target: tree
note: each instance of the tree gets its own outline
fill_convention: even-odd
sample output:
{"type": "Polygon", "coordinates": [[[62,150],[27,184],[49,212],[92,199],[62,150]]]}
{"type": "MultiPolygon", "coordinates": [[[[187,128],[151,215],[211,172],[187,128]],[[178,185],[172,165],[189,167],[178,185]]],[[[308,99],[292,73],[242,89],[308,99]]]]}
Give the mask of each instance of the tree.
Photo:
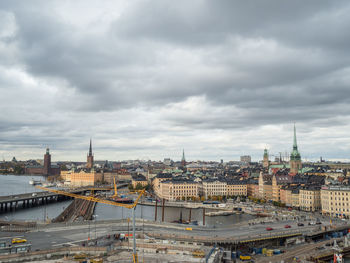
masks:
{"type": "Polygon", "coordinates": [[[128,187],[129,191],[133,191],[134,189],[132,184],[129,184],[128,187]]]}
{"type": "Polygon", "coordinates": [[[201,198],[200,196],[200,201],[203,201],[201,202],[205,201],[205,197],[203,195],[201,198]]]}
{"type": "Polygon", "coordinates": [[[134,188],[137,190],[142,190],[144,188],[141,183],[137,183],[136,187],[134,188]]]}

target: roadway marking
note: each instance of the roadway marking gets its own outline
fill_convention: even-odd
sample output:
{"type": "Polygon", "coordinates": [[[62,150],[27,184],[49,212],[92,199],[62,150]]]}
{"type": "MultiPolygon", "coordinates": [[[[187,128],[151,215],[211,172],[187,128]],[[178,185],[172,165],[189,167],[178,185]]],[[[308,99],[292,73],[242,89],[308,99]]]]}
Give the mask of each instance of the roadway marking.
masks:
{"type": "Polygon", "coordinates": [[[8,239],[11,238],[9,239],[16,238],[24,238],[24,236],[12,236],[10,237],[1,237],[0,239],[8,239]]]}
{"type": "Polygon", "coordinates": [[[67,245],[74,246],[78,246],[77,244],[73,244],[75,243],[84,242],[82,241],[87,241],[87,239],[83,239],[83,240],[72,241],[63,243],[55,244],[51,246],[58,246],[67,245]]]}

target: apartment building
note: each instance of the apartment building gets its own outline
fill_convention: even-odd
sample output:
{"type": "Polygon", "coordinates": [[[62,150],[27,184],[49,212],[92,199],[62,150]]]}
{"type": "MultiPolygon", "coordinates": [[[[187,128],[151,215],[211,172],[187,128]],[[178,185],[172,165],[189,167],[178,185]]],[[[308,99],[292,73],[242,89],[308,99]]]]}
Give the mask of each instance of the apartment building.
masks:
{"type": "Polygon", "coordinates": [[[210,196],[227,196],[227,185],[226,181],[217,179],[209,179],[202,182],[203,187],[203,191],[205,198],[208,198],[210,196]]]}
{"type": "Polygon", "coordinates": [[[152,185],[153,185],[153,189],[156,194],[156,195],[160,196],[162,195],[160,187],[161,182],[170,180],[174,177],[170,174],[166,173],[167,174],[159,174],[153,178],[152,185]]]}
{"type": "Polygon", "coordinates": [[[350,205],[349,201],[350,195],[350,186],[323,186],[321,189],[321,198],[322,214],[334,217],[346,218],[350,218],[350,205]]]}
{"type": "Polygon", "coordinates": [[[299,204],[300,210],[313,212],[316,211],[321,210],[321,194],[320,187],[311,186],[309,187],[304,187],[299,190],[299,204]]]}
{"type": "Polygon", "coordinates": [[[168,181],[162,181],[160,184],[160,189],[159,193],[160,193],[159,197],[166,199],[171,201],[180,200],[184,198],[198,198],[201,194],[201,184],[198,183],[193,181],[187,180],[170,180],[168,181]]]}
{"type": "Polygon", "coordinates": [[[246,181],[240,181],[236,180],[238,181],[228,181],[226,186],[227,188],[226,193],[227,191],[227,196],[247,196],[247,190],[248,192],[247,183],[246,181]]]}

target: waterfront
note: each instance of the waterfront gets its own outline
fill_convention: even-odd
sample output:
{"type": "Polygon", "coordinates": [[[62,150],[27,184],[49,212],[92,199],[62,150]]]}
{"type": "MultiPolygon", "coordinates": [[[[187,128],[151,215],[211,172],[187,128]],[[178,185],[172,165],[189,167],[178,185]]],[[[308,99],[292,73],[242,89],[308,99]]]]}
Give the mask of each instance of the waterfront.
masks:
{"type": "MultiPolygon", "coordinates": [[[[49,205],[35,207],[27,209],[21,209],[14,212],[9,212],[0,214],[0,219],[5,220],[32,221],[45,221],[48,219],[52,219],[59,215],[71,202],[71,200],[62,202],[47,204],[49,205]]],[[[8,195],[41,191],[28,183],[34,177],[30,176],[0,175],[0,187],[1,195],[8,195]]],[[[131,210],[120,207],[111,206],[97,203],[95,211],[96,220],[119,219],[131,218],[131,210]]],[[[214,226],[216,227],[227,226],[253,218],[254,217],[246,214],[235,214],[227,216],[206,217],[206,226],[214,226]]],[[[189,220],[189,209],[185,208],[181,208],[165,207],[164,220],[167,222],[172,222],[180,219],[181,213],[183,220],[189,220]]],[[[138,205],[136,209],[136,217],[154,221],[155,215],[155,206],[148,206],[138,205]]],[[[202,209],[192,209],[191,214],[191,220],[196,220],[201,226],[203,223],[203,218],[202,209]]],[[[162,216],[162,208],[159,206],[157,210],[157,221],[161,222],[162,216]]],[[[42,177],[36,176],[34,180],[46,180],[42,177]]]]}

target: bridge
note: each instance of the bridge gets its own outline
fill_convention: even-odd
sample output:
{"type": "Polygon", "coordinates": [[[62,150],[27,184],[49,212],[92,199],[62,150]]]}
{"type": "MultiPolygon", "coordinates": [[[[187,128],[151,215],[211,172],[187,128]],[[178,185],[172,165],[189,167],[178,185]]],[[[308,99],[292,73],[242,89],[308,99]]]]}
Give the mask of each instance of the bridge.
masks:
{"type": "MultiPolygon", "coordinates": [[[[67,196],[61,195],[54,193],[44,191],[40,192],[27,193],[15,195],[4,196],[0,196],[0,213],[4,212],[13,211],[19,208],[24,208],[35,207],[35,206],[48,204],[54,202],[64,201],[72,198],[67,196]]],[[[109,191],[113,188],[104,186],[86,186],[88,187],[83,187],[67,190],[67,192],[77,194],[85,194],[88,192],[109,191]]],[[[128,184],[121,184],[123,185],[118,185],[118,189],[124,187],[128,184]]]]}

